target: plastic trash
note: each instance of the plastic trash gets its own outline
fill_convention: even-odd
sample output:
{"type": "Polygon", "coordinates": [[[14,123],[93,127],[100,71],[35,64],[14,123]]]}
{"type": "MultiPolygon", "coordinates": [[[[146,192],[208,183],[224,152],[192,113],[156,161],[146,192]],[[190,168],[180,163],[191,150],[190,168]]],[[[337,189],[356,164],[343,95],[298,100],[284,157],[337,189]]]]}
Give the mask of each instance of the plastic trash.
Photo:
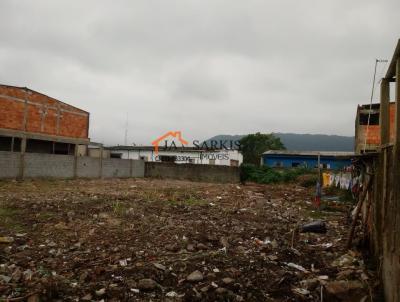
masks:
{"type": "Polygon", "coordinates": [[[326,233],[327,231],[326,224],[325,222],[321,220],[317,220],[304,225],[301,227],[300,231],[303,233],[311,232],[316,233],[326,233]]]}

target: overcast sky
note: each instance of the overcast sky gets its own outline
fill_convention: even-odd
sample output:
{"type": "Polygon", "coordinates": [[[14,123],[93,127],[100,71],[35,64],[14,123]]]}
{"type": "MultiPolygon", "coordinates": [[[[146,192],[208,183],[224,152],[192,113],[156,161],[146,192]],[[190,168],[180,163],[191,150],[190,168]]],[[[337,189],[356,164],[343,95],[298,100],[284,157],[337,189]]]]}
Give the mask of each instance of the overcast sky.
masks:
{"type": "MultiPolygon", "coordinates": [[[[181,130],[187,140],[205,139],[217,134],[241,134],[257,132],[281,132],[353,135],[356,104],[369,103],[375,57],[390,59],[400,34],[400,1],[353,0],[277,1],[259,0],[233,1],[208,0],[78,1],[32,1],[0,0],[0,83],[28,87],[91,112],[90,136],[92,140],[109,144],[123,144],[127,115],[129,120],[128,143],[147,144],[168,130],[181,130]]],[[[378,66],[378,77],[383,75],[386,63],[378,66]]],[[[375,101],[380,93],[377,88],[375,101]]]]}

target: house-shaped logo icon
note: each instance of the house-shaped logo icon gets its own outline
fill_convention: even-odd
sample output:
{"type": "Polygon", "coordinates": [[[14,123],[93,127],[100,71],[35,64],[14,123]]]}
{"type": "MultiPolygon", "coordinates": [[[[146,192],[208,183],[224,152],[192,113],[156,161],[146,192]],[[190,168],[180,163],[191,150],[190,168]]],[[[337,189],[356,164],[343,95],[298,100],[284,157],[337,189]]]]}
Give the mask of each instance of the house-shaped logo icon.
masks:
{"type": "Polygon", "coordinates": [[[169,137],[175,138],[179,140],[179,142],[183,145],[188,145],[188,143],[184,138],[183,140],[181,131],[169,131],[152,142],[153,147],[154,145],[154,150],[156,154],[158,154],[160,141],[161,142],[169,137]]]}

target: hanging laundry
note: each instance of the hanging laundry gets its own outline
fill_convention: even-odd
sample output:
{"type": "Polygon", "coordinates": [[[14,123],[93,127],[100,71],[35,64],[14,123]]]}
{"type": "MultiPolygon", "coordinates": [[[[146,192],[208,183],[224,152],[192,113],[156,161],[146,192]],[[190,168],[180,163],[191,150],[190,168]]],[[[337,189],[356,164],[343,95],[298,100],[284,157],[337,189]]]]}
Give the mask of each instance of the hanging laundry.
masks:
{"type": "Polygon", "coordinates": [[[336,175],[332,173],[330,173],[329,186],[334,186],[335,184],[335,177],[336,175]]]}
{"type": "Polygon", "coordinates": [[[322,173],[322,181],[323,187],[328,187],[330,182],[330,174],[326,172],[322,173]]]}

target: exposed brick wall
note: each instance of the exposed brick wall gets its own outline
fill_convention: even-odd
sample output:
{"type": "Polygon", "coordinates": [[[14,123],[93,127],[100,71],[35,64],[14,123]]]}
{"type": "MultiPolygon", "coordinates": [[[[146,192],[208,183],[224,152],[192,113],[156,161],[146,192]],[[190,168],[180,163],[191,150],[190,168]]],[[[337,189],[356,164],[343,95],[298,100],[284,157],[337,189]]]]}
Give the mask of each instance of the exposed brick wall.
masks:
{"type": "MultiPolygon", "coordinates": [[[[369,125],[367,133],[367,125],[358,125],[357,141],[356,143],[357,151],[363,150],[365,142],[365,136],[367,135],[366,145],[367,143],[367,149],[375,149],[379,147],[381,139],[380,136],[380,125],[369,125]]],[[[395,104],[391,103],[389,108],[390,124],[390,142],[394,143],[395,127],[395,104]]]]}
{"type": "Polygon", "coordinates": [[[84,111],[37,92],[27,89],[16,87],[0,85],[0,128],[32,132],[46,134],[77,138],[88,138],[89,114],[84,111]],[[27,101],[26,130],[24,126],[25,100],[27,101]]]}

